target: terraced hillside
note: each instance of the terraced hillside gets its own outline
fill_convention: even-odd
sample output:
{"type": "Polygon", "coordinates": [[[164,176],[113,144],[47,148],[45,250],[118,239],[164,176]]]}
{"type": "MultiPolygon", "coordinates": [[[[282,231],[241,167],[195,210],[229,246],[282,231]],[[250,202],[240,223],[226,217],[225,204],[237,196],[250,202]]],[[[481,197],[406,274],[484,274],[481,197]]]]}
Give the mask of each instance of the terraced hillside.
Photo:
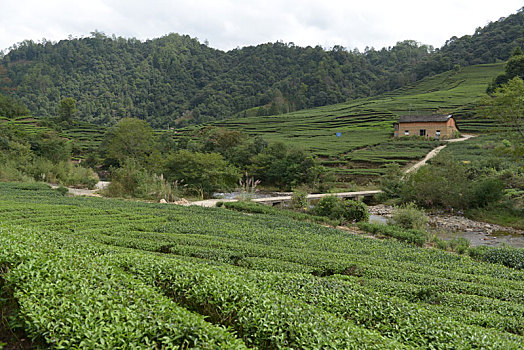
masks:
{"type": "MultiPolygon", "coordinates": [[[[89,151],[96,150],[98,149],[103,138],[106,128],[102,126],[92,124],[78,121],[75,121],[71,127],[66,127],[59,132],[59,136],[71,140],[75,149],[75,154],[82,155],[89,151]]],[[[0,117],[0,125],[7,124],[13,125],[27,133],[29,135],[53,130],[49,127],[45,123],[40,120],[30,116],[25,116],[13,118],[0,117]]]]}
{"type": "MultiPolygon", "coordinates": [[[[455,115],[460,130],[464,132],[479,132],[488,131],[498,126],[490,119],[474,116],[472,109],[476,100],[483,95],[488,83],[503,70],[503,64],[489,64],[468,67],[424,79],[413,85],[378,97],[360,99],[345,103],[276,116],[252,117],[229,119],[213,125],[244,131],[252,135],[260,135],[269,141],[280,141],[304,148],[319,157],[323,165],[330,167],[342,179],[367,178],[383,174],[386,164],[394,162],[404,165],[424,157],[427,152],[438,145],[437,141],[421,140],[392,140],[393,123],[401,115],[413,113],[429,114],[434,113],[451,113],[455,115]]],[[[75,122],[74,128],[64,128],[60,136],[71,139],[79,154],[98,148],[106,128],[82,122],[75,122]]],[[[29,117],[21,117],[13,120],[0,119],[0,122],[9,122],[25,129],[29,134],[47,129],[37,125],[37,120],[29,117]]],[[[167,133],[176,138],[194,136],[194,127],[167,133]]],[[[166,134],[166,130],[156,130],[156,135],[166,134]]]]}
{"type": "Polygon", "coordinates": [[[261,135],[270,141],[280,141],[302,147],[322,158],[325,165],[334,167],[339,174],[356,175],[377,175],[383,173],[383,167],[386,163],[394,161],[403,164],[422,157],[427,151],[435,146],[435,142],[392,140],[393,124],[400,115],[415,114],[449,113],[455,115],[459,129],[463,132],[478,132],[487,131],[496,126],[492,120],[474,116],[472,109],[476,100],[484,94],[488,83],[503,70],[503,64],[490,64],[466,67],[421,80],[415,84],[380,96],[356,100],[345,103],[280,115],[260,117],[253,116],[222,121],[214,125],[244,131],[253,135],[261,135]],[[342,133],[339,138],[335,133],[342,133]]]}
{"type": "Polygon", "coordinates": [[[379,349],[454,348],[522,349],[524,345],[524,272],[440,251],[420,248],[390,240],[370,239],[309,223],[297,222],[281,216],[247,215],[218,208],[184,207],[92,198],[64,197],[45,185],[1,183],[0,191],[0,274],[2,322],[0,329],[0,341],[14,347],[21,338],[31,340],[33,346],[57,348],[174,348],[239,349],[249,347],[270,349],[283,348],[379,349]]]}

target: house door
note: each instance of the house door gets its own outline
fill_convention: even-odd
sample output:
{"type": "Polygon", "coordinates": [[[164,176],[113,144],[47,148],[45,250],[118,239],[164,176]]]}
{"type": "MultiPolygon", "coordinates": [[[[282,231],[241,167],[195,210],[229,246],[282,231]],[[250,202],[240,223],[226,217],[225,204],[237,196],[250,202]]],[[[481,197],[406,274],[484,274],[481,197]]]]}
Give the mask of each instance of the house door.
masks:
{"type": "Polygon", "coordinates": [[[420,136],[426,136],[426,129],[420,129],[420,136]]]}

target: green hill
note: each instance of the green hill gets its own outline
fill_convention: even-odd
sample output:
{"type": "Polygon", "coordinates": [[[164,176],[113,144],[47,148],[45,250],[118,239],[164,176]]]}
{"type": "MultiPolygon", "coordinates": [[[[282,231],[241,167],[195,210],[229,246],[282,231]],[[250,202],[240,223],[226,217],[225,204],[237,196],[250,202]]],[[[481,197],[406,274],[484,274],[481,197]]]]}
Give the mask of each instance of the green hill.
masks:
{"type": "Polygon", "coordinates": [[[489,64],[466,67],[426,78],[412,85],[375,97],[359,99],[350,102],[274,116],[233,118],[218,122],[213,125],[244,131],[253,135],[260,135],[271,141],[278,141],[302,147],[322,158],[324,165],[334,167],[338,175],[377,175],[383,173],[385,163],[396,162],[403,164],[422,157],[436,145],[436,141],[392,140],[393,124],[399,116],[411,113],[418,114],[447,113],[455,115],[459,129],[463,132],[479,132],[486,131],[496,126],[488,119],[475,117],[472,109],[476,100],[483,95],[489,82],[504,69],[502,64],[489,64]],[[342,133],[339,138],[335,133],[342,133]]]}
{"type": "MultiPolygon", "coordinates": [[[[456,118],[459,129],[463,132],[481,132],[490,130],[496,127],[492,120],[475,116],[472,110],[475,101],[483,95],[488,84],[492,79],[503,71],[503,64],[488,64],[467,67],[433,76],[397,90],[374,97],[358,99],[349,102],[284,114],[269,116],[236,117],[213,123],[212,125],[245,132],[251,135],[259,135],[268,141],[279,141],[305,149],[320,158],[322,164],[331,168],[341,179],[350,180],[383,174],[386,163],[395,162],[403,165],[421,158],[431,149],[437,145],[437,141],[405,140],[392,140],[393,124],[400,115],[412,113],[422,114],[441,113],[452,113],[456,118]],[[341,133],[341,137],[336,137],[336,133],[341,133]]],[[[97,150],[105,132],[105,127],[85,122],[75,121],[73,125],[64,127],[58,134],[73,143],[73,153],[80,157],[90,150],[97,150]]],[[[30,133],[47,130],[45,119],[27,117],[1,118],[0,123],[7,122],[17,125],[30,133]]],[[[192,136],[195,128],[185,128],[176,133],[162,129],[157,129],[157,134],[177,138],[192,136]]]]}
{"type": "Polygon", "coordinates": [[[368,49],[363,53],[338,46],[328,49],[320,47],[303,47],[279,42],[241,48],[225,52],[213,49],[186,35],[170,34],[160,38],[143,42],[114,36],[110,37],[95,31],[90,37],[52,42],[39,42],[25,41],[14,46],[0,61],[0,86],[0,91],[8,91],[23,102],[35,117],[56,116],[59,101],[67,96],[76,99],[80,120],[105,125],[112,124],[124,117],[135,117],[146,120],[154,127],[182,126],[219,120],[239,114],[250,108],[257,108],[256,113],[260,115],[276,114],[338,103],[358,98],[372,96],[406,86],[425,77],[450,70],[456,67],[498,62],[507,59],[514,48],[523,46],[524,28],[524,10],[477,29],[474,34],[450,39],[440,50],[409,40],[399,42],[395,46],[378,50],[368,49]]]}
{"type": "MultiPolygon", "coordinates": [[[[104,135],[106,128],[102,126],[79,121],[75,121],[70,125],[64,126],[58,128],[58,135],[61,137],[70,141],[73,149],[73,156],[76,158],[82,158],[86,156],[88,152],[97,151],[104,135]]],[[[24,132],[29,136],[50,131],[57,131],[56,125],[50,125],[46,119],[42,119],[29,116],[21,116],[12,118],[0,117],[0,126],[5,125],[11,125],[24,132]]]]}

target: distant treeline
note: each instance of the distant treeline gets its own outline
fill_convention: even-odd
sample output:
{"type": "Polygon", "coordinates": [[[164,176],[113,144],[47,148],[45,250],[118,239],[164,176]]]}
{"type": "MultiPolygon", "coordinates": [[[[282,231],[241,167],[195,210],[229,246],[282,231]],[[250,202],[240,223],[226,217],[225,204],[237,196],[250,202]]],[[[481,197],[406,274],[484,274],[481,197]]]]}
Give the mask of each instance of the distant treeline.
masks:
{"type": "Polygon", "coordinates": [[[477,29],[474,34],[448,40],[442,48],[438,49],[412,41],[403,41],[392,47],[378,50],[368,48],[363,52],[336,46],[328,50],[321,47],[300,47],[293,44],[279,42],[241,48],[225,52],[211,48],[186,35],[171,34],[154,40],[141,41],[106,35],[95,30],[90,37],[65,39],[57,43],[25,41],[14,46],[0,61],[0,89],[22,101],[35,116],[56,116],[59,101],[66,97],[72,97],[77,101],[78,119],[101,124],[113,124],[123,117],[135,117],[146,120],[154,127],[177,127],[205,122],[247,113],[274,114],[342,102],[349,99],[373,95],[398,88],[427,76],[462,66],[506,60],[514,48],[524,46],[524,8],[517,13],[477,29]]]}

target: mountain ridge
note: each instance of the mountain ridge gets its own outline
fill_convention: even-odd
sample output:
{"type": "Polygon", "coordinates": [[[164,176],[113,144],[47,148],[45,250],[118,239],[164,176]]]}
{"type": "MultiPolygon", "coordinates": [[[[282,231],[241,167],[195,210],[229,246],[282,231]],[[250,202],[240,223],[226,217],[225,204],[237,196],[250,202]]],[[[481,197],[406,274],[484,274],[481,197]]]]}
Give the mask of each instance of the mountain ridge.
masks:
{"type": "Polygon", "coordinates": [[[369,49],[364,52],[349,51],[337,45],[328,51],[320,47],[304,47],[278,42],[246,47],[225,52],[211,48],[186,35],[170,34],[160,38],[142,42],[136,39],[110,38],[99,32],[93,32],[91,37],[40,43],[25,41],[5,55],[0,62],[6,69],[12,95],[25,103],[34,116],[52,116],[57,114],[58,101],[69,96],[77,99],[78,119],[109,126],[124,117],[136,117],[146,120],[155,127],[182,126],[218,120],[243,113],[246,109],[255,108],[258,115],[270,115],[332,104],[391,91],[432,75],[462,66],[505,60],[516,46],[524,47],[524,13],[523,8],[516,13],[480,28],[471,36],[453,37],[439,50],[410,40],[403,41],[392,47],[379,50],[369,49]]]}

